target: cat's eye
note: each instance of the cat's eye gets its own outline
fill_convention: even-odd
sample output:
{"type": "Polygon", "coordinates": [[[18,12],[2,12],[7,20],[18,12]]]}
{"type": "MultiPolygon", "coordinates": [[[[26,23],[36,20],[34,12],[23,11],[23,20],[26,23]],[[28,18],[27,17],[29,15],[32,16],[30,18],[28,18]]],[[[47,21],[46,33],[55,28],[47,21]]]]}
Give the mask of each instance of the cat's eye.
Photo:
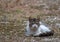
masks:
{"type": "Polygon", "coordinates": [[[35,23],[40,23],[38,22],[37,22],[35,23]]]}

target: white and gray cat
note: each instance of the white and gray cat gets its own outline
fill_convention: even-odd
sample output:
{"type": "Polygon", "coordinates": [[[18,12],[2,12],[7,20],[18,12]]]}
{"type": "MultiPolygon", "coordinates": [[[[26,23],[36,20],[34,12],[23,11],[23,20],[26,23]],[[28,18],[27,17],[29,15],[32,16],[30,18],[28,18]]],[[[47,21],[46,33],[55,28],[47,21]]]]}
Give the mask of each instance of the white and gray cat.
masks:
{"type": "Polygon", "coordinates": [[[26,26],[26,30],[25,35],[28,36],[32,36],[30,35],[37,36],[47,36],[55,34],[54,33],[54,31],[49,29],[49,27],[45,26],[42,22],[41,23],[39,19],[33,18],[32,20],[30,17],[28,22],[27,20],[26,26]],[[32,30],[29,28],[32,28],[30,27],[35,28],[36,26],[36,29],[33,33],[32,30]]]}

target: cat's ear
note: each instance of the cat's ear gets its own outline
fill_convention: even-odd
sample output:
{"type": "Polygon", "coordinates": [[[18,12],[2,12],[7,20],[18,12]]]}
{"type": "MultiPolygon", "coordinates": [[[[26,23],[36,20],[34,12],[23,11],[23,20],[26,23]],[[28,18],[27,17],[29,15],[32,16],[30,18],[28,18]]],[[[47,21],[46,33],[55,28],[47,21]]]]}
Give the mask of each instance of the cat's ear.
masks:
{"type": "Polygon", "coordinates": [[[40,16],[38,14],[37,18],[40,22],[40,16]]]}
{"type": "Polygon", "coordinates": [[[29,22],[32,18],[31,15],[30,17],[29,15],[29,22]]]}

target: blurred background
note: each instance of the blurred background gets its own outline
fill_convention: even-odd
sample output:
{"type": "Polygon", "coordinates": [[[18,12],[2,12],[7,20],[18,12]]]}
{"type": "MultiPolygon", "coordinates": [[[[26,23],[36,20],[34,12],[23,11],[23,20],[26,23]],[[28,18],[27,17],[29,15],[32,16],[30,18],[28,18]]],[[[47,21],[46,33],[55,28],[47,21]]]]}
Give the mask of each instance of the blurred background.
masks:
{"type": "Polygon", "coordinates": [[[60,42],[60,0],[0,0],[0,42],[60,42]],[[54,34],[52,37],[25,37],[25,35],[24,35],[26,24],[25,26],[26,22],[23,21],[27,21],[29,16],[35,17],[39,16],[41,21],[45,23],[56,32],[54,34]]]}

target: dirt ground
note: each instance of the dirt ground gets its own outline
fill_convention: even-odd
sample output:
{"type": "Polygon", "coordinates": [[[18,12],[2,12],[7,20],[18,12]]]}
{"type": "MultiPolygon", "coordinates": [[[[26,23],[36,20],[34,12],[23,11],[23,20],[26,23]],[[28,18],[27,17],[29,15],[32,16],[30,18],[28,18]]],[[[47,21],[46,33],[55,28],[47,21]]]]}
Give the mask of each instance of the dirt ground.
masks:
{"type": "Polygon", "coordinates": [[[10,1],[6,0],[2,1],[4,0],[0,0],[0,42],[60,42],[60,2],[59,4],[60,0],[8,0],[10,1]],[[40,17],[40,21],[41,21],[47,25],[49,27],[54,30],[54,35],[49,37],[27,37],[24,35],[26,24],[25,26],[26,22],[24,21],[27,21],[29,16],[35,17],[39,16],[40,17]]]}

